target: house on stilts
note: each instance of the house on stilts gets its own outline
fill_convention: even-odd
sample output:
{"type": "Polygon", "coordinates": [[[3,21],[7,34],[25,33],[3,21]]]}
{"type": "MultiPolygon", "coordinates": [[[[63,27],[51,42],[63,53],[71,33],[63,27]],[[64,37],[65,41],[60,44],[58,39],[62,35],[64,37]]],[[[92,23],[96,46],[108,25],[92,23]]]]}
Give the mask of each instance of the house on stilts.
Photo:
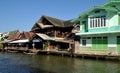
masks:
{"type": "Polygon", "coordinates": [[[7,38],[7,40],[10,40],[6,42],[4,42],[4,48],[5,50],[14,51],[26,51],[32,48],[33,48],[32,44],[30,41],[29,43],[30,37],[31,39],[34,34],[33,32],[22,32],[22,33],[18,31],[17,32],[7,38]]]}
{"type": "Polygon", "coordinates": [[[36,47],[34,48],[38,48],[42,50],[53,51],[68,51],[72,50],[73,52],[72,48],[73,50],[74,48],[73,36],[74,36],[71,31],[72,31],[73,27],[73,23],[70,22],[70,20],[66,21],[55,18],[49,16],[45,16],[43,15],[34,25],[31,30],[33,32],[36,34],[31,40],[35,45],[36,47]]]}

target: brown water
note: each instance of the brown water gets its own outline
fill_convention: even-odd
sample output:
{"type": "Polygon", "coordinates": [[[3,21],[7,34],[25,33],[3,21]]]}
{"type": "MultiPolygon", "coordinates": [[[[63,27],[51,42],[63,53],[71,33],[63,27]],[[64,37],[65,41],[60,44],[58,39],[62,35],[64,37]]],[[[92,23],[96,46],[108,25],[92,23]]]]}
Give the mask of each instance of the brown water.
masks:
{"type": "Polygon", "coordinates": [[[120,62],[104,61],[93,60],[87,59],[72,58],[68,57],[55,56],[43,55],[26,55],[22,54],[8,53],[0,53],[0,73],[120,73],[120,62]]]}

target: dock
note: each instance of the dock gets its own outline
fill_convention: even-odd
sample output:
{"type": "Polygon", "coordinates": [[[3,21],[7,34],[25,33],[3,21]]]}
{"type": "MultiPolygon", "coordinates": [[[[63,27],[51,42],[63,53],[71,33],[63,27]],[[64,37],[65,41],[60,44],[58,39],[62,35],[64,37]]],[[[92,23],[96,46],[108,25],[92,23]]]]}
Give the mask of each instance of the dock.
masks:
{"type": "Polygon", "coordinates": [[[32,49],[18,48],[14,48],[10,49],[12,48],[9,48],[5,49],[5,51],[10,52],[16,53],[17,51],[17,53],[20,52],[25,54],[29,54],[27,55],[31,54],[32,56],[32,54],[37,55],[53,55],[65,57],[64,56],[75,58],[88,59],[102,60],[115,60],[120,61],[120,55],[114,55],[100,54],[94,54],[80,53],[73,53],[66,51],[54,51],[48,50],[50,51],[44,50],[38,50],[32,49]],[[27,53],[26,52],[26,51],[32,51],[27,53]]]}
{"type": "Polygon", "coordinates": [[[120,61],[120,55],[107,55],[93,54],[83,54],[77,53],[71,54],[70,52],[62,51],[39,51],[39,54],[46,55],[52,55],[63,56],[61,57],[65,56],[75,58],[89,59],[103,60],[116,60],[120,61]]]}

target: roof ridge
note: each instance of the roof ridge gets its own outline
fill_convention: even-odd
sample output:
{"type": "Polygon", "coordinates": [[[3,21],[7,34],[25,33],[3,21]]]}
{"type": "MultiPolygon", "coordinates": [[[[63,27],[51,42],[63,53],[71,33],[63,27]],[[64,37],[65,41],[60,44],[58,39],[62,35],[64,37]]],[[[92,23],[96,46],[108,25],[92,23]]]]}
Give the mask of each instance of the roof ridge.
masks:
{"type": "Polygon", "coordinates": [[[44,17],[50,21],[51,23],[55,24],[57,24],[50,20],[51,19],[56,20],[60,22],[61,24],[61,26],[62,24],[64,28],[64,20],[58,19],[59,18],[54,18],[49,16],[45,16],[44,14],[43,18],[44,17]]]}
{"type": "Polygon", "coordinates": [[[43,17],[47,17],[59,20],[64,21],[64,20],[56,18],[49,16],[43,15],[43,17]]]}

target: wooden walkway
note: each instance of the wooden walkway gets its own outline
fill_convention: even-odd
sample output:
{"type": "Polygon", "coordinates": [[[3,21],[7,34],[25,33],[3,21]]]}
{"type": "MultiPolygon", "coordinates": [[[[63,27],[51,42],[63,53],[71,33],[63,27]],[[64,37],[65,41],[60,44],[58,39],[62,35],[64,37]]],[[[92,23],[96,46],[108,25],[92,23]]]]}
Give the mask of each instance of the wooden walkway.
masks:
{"type": "Polygon", "coordinates": [[[39,54],[46,54],[50,55],[48,54],[52,55],[56,55],[67,56],[72,56],[72,54],[66,51],[49,51],[41,50],[40,49],[39,54]]]}
{"type": "Polygon", "coordinates": [[[19,47],[9,47],[11,48],[7,47],[9,48],[5,48],[5,50],[9,50],[20,51],[24,51],[29,49],[22,47],[17,48],[19,47]]]}
{"type": "MultiPolygon", "coordinates": [[[[31,52],[38,54],[47,55],[56,55],[63,56],[67,56],[75,58],[79,58],[86,59],[86,58],[100,60],[119,60],[120,62],[120,55],[114,55],[100,54],[91,54],[87,53],[89,54],[85,53],[74,53],[74,54],[70,52],[66,51],[51,51],[41,50],[29,49],[31,52]]],[[[22,51],[24,54],[24,52],[28,50],[28,49],[22,48],[8,48],[4,50],[15,51],[19,51],[17,52],[22,51]]]]}
{"type": "Polygon", "coordinates": [[[39,54],[45,54],[50,55],[54,55],[67,56],[75,58],[80,58],[85,59],[89,58],[90,59],[103,60],[119,60],[120,62],[120,55],[104,55],[100,54],[102,55],[98,54],[82,54],[78,53],[72,54],[70,52],[62,51],[39,51],[39,54]]]}

